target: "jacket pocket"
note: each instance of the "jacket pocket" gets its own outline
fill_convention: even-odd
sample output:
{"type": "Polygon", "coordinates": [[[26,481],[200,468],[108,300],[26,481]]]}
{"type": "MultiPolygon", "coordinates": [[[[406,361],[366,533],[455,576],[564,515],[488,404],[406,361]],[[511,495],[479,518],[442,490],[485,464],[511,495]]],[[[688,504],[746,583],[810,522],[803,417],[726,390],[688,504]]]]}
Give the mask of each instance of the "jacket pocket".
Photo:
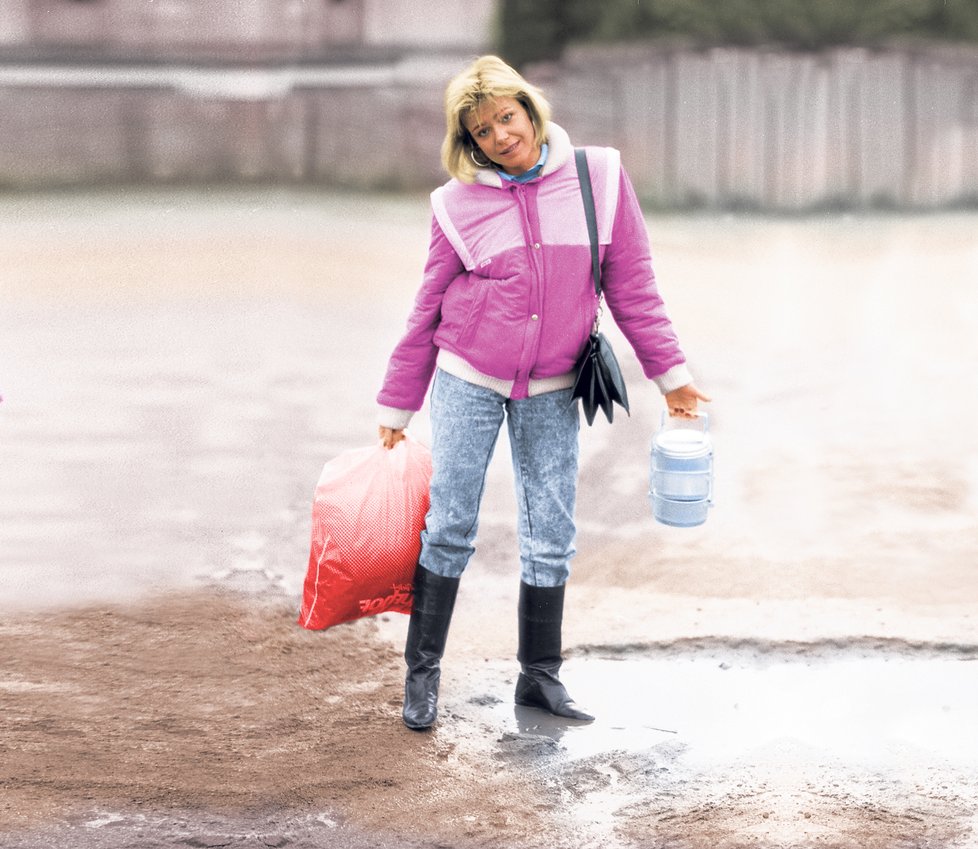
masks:
{"type": "Polygon", "coordinates": [[[471,343],[482,320],[486,305],[489,298],[492,284],[488,279],[473,275],[469,278],[471,285],[477,288],[470,303],[467,315],[458,336],[458,344],[463,347],[471,343]]]}
{"type": "Polygon", "coordinates": [[[481,261],[476,268],[469,272],[468,283],[474,289],[464,325],[458,338],[458,344],[462,347],[495,347],[500,335],[508,332],[510,323],[519,310],[520,272],[517,255],[513,252],[503,252],[481,261]]]}

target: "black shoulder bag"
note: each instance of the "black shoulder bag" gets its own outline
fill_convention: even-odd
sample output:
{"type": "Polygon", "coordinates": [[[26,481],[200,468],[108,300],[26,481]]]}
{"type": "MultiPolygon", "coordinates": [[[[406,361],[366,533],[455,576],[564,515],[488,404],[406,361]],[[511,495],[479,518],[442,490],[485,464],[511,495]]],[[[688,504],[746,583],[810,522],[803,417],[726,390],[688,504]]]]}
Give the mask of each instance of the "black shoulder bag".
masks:
{"type": "Polygon", "coordinates": [[[593,281],[598,302],[598,310],[594,325],[584,348],[575,365],[576,377],[571,398],[581,398],[584,414],[589,426],[593,424],[598,407],[603,410],[609,422],[613,422],[613,404],[618,403],[630,415],[626,389],[619,365],[609,342],[599,330],[602,301],[597,227],[594,201],[586,155],[584,149],[575,149],[575,158],[584,206],[590,245],[593,281]]]}

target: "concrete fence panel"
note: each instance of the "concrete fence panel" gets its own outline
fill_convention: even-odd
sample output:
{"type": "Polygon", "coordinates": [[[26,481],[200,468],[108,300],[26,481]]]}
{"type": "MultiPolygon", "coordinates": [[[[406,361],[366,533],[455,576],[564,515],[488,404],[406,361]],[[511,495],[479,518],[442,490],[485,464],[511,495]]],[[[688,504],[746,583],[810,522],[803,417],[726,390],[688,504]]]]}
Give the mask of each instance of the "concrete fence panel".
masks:
{"type": "Polygon", "coordinates": [[[620,146],[641,194],[662,206],[752,207],[791,210],[835,206],[858,207],[930,207],[978,203],[978,50],[964,47],[898,48],[874,51],[855,47],[811,54],[725,48],[703,51],[630,45],[616,48],[581,48],[569,54],[561,67],[540,70],[562,108],[558,117],[577,138],[620,146]]]}

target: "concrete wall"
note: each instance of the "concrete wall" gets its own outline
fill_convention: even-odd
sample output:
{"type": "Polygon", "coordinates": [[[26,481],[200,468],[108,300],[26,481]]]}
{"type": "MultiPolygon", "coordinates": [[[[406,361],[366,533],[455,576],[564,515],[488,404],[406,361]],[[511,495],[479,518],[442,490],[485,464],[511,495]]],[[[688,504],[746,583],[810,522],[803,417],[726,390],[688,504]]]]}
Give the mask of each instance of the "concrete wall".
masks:
{"type": "Polygon", "coordinates": [[[405,189],[434,184],[442,180],[438,155],[443,129],[441,98],[444,82],[462,63],[448,59],[416,67],[410,62],[349,67],[272,69],[92,68],[44,68],[0,68],[0,187],[17,188],[126,182],[274,181],[356,187],[405,189]]]}

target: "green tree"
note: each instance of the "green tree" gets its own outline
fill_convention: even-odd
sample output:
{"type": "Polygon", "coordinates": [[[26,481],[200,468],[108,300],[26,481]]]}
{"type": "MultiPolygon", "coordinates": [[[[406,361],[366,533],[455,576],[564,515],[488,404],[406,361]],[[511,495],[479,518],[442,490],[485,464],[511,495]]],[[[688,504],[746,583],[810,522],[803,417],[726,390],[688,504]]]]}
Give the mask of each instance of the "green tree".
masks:
{"type": "Polygon", "coordinates": [[[978,41],[978,0],[605,0],[599,3],[588,0],[502,0],[500,18],[500,48],[514,64],[558,58],[568,43],[575,41],[611,41],[681,36],[703,45],[747,45],[774,44],[801,50],[814,50],[845,44],[872,44],[897,36],[916,36],[939,40],[978,41]]]}

